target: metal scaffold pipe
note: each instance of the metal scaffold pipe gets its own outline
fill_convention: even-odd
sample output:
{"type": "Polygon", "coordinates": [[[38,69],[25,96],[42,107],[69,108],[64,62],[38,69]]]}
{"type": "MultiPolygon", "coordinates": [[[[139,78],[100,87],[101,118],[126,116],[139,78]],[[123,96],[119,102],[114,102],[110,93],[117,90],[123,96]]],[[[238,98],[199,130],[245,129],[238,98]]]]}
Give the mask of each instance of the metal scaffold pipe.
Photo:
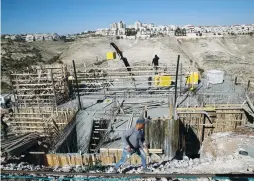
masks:
{"type": "Polygon", "coordinates": [[[79,109],[82,109],[81,100],[80,99],[79,88],[78,83],[76,69],[75,62],[73,59],[73,67],[75,76],[76,88],[78,96],[79,105],[79,109]]]}
{"type": "Polygon", "coordinates": [[[176,75],[175,88],[175,94],[174,105],[176,105],[177,97],[177,87],[178,77],[179,63],[180,59],[180,55],[178,55],[177,64],[176,75]]]}

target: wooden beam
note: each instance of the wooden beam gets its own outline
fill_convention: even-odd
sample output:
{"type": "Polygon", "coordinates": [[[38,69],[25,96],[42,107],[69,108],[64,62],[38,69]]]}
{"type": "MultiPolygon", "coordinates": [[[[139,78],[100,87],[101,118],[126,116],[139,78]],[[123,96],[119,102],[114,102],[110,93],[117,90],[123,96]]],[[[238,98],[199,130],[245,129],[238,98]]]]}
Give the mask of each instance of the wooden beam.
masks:
{"type": "Polygon", "coordinates": [[[54,94],[29,94],[31,95],[26,94],[24,95],[15,95],[18,97],[24,97],[37,96],[54,96],[54,94]]]}
{"type": "Polygon", "coordinates": [[[54,101],[55,105],[53,106],[57,106],[57,101],[55,88],[53,76],[52,70],[51,69],[50,73],[52,84],[53,91],[54,97],[54,101]]]}
{"type": "MultiPolygon", "coordinates": [[[[13,121],[8,122],[6,123],[15,124],[54,124],[51,122],[44,122],[38,121],[39,122],[34,121],[36,122],[32,121],[17,121],[19,122],[15,121],[17,122],[13,121]]],[[[69,123],[58,123],[56,122],[57,125],[66,125],[69,123]]]]}
{"type": "Polygon", "coordinates": [[[16,84],[13,86],[42,86],[53,85],[50,83],[39,83],[41,84],[37,83],[39,84],[16,84]]]}
{"type": "MultiPolygon", "coordinates": [[[[110,152],[114,151],[118,152],[116,151],[121,151],[124,149],[120,148],[100,148],[100,152],[107,152],[111,151],[110,152]]],[[[163,150],[161,149],[148,149],[150,153],[163,153],[163,150]]]]}

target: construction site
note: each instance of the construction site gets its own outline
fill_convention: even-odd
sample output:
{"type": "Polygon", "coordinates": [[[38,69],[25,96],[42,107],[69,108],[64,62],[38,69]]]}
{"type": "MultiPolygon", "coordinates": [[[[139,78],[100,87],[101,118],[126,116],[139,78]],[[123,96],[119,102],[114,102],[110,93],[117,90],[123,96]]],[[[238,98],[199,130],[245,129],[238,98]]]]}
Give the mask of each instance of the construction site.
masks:
{"type": "Polygon", "coordinates": [[[128,61],[121,49],[117,47],[116,43],[110,42],[110,52],[104,51],[106,59],[98,61],[90,65],[75,64],[75,58],[71,64],[36,65],[21,71],[10,71],[10,79],[12,90],[12,113],[8,113],[3,119],[8,126],[8,132],[5,138],[1,137],[1,179],[46,180],[55,180],[59,179],[72,180],[131,180],[222,180],[252,180],[254,175],[254,83],[250,80],[244,81],[236,74],[232,76],[219,68],[202,70],[191,58],[176,53],[168,59],[163,59],[157,66],[151,65],[150,60],[135,62],[128,61]],[[139,118],[145,119],[144,137],[149,149],[146,160],[151,173],[141,173],[141,158],[137,155],[132,155],[120,169],[118,174],[111,173],[112,168],[121,158],[123,149],[121,137],[126,130],[134,126],[139,118]]]}

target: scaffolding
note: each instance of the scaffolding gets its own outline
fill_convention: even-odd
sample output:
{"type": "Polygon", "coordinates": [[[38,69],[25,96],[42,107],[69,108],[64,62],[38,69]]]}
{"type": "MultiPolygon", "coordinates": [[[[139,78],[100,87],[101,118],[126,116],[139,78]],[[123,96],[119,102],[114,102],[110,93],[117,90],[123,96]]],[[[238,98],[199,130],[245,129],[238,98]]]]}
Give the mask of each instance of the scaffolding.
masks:
{"type": "Polygon", "coordinates": [[[62,66],[50,66],[44,65],[46,66],[34,66],[29,69],[25,70],[22,72],[12,72],[10,76],[13,89],[13,92],[15,100],[15,106],[18,110],[24,108],[34,107],[35,106],[39,108],[45,106],[51,107],[55,107],[59,104],[67,100],[69,95],[67,81],[67,70],[66,66],[60,65],[62,66]]]}

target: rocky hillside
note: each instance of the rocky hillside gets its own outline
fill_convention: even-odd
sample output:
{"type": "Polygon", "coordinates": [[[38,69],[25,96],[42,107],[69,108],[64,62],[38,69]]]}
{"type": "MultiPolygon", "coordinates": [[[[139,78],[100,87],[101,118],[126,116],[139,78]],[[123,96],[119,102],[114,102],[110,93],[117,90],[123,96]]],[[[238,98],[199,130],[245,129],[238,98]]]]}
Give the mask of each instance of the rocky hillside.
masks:
{"type": "Polygon", "coordinates": [[[225,70],[229,74],[233,76],[237,75],[244,80],[254,80],[254,75],[253,71],[254,67],[254,36],[232,36],[230,37],[213,38],[197,39],[186,39],[180,40],[181,42],[182,49],[187,52],[190,56],[194,57],[195,61],[202,67],[206,70],[211,69],[216,69],[225,70]]]}
{"type": "Polygon", "coordinates": [[[205,70],[214,69],[214,68],[224,70],[233,77],[235,74],[245,80],[254,80],[254,76],[253,72],[254,66],[254,36],[245,35],[241,36],[233,36],[213,38],[177,39],[173,37],[155,37],[145,40],[131,40],[110,38],[108,37],[94,37],[80,38],[73,42],[53,41],[40,41],[28,43],[24,42],[2,41],[1,55],[2,63],[2,76],[8,70],[21,70],[28,66],[33,64],[64,63],[71,65],[73,59],[80,68],[85,62],[86,66],[98,66],[97,62],[102,62],[101,66],[115,66],[116,64],[110,62],[116,62],[120,66],[124,66],[121,61],[103,61],[106,57],[106,52],[115,50],[110,46],[110,42],[115,42],[131,65],[136,65],[141,64],[146,65],[150,64],[155,53],[160,57],[160,62],[166,64],[175,65],[177,60],[177,54],[181,55],[181,60],[184,66],[187,66],[188,71],[193,69],[193,67],[197,68],[201,71],[205,70]]]}
{"type": "Polygon", "coordinates": [[[32,65],[44,64],[61,63],[60,59],[59,58],[67,44],[61,41],[57,42],[34,42],[30,43],[24,42],[19,42],[8,40],[3,40],[1,43],[1,90],[4,91],[9,89],[10,87],[8,77],[9,72],[12,71],[20,71],[32,65]]]}

